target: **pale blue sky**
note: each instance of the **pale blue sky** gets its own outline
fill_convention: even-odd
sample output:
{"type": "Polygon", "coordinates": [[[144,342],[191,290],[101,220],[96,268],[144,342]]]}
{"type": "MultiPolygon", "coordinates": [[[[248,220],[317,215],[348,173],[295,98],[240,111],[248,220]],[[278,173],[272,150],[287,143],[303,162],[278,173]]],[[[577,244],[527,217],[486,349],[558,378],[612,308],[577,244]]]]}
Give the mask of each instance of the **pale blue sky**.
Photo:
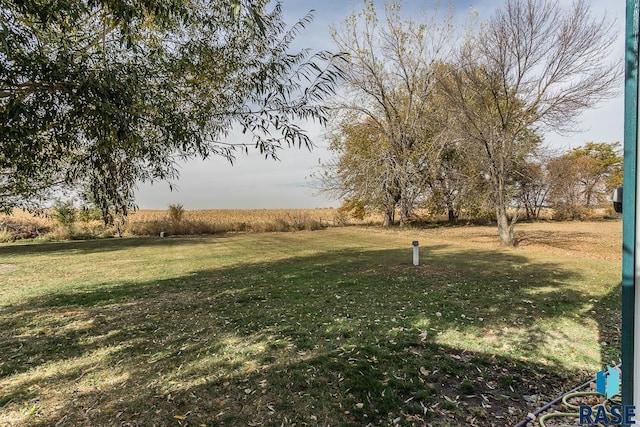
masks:
{"type": "MultiPolygon", "coordinates": [[[[167,205],[180,202],[187,209],[255,208],[307,208],[339,206],[340,202],[321,196],[315,196],[308,178],[318,167],[319,159],[327,158],[326,142],[322,137],[323,130],[316,123],[304,126],[316,147],[311,151],[295,148],[285,149],[280,154],[280,161],[266,160],[257,153],[238,154],[234,165],[221,158],[214,158],[207,161],[191,161],[181,166],[181,176],[172,192],[165,182],[141,185],[135,197],[140,209],[166,209],[167,205]]],[[[316,50],[333,50],[328,26],[340,21],[350,13],[354,6],[359,10],[363,0],[282,0],[283,10],[288,21],[293,22],[314,8],[314,21],[297,37],[296,48],[306,47],[316,50]]],[[[619,96],[582,115],[582,128],[584,132],[564,137],[552,134],[545,135],[545,142],[556,149],[568,149],[590,141],[604,142],[623,141],[623,99],[621,91],[619,96]]],[[[611,59],[622,58],[624,51],[624,25],[625,1],[594,0],[590,2],[594,15],[601,16],[605,14],[617,22],[619,41],[611,59]]],[[[503,1],[490,0],[471,2],[458,0],[453,2],[458,16],[468,13],[470,6],[478,11],[480,20],[487,19],[495,9],[503,5],[503,1]]],[[[434,1],[404,0],[403,11],[415,11],[435,5],[434,1]]],[[[561,0],[561,4],[570,5],[571,1],[561,0]]],[[[383,2],[375,2],[381,6],[383,2]]]]}

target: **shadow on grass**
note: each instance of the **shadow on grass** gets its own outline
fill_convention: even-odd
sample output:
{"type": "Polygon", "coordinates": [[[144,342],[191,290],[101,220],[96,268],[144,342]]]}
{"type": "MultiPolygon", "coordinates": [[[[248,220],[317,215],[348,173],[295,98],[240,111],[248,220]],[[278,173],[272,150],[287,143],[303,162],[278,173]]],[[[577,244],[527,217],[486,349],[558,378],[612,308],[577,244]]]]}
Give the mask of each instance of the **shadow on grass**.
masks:
{"type": "Polygon", "coordinates": [[[210,244],[214,242],[232,236],[229,234],[220,234],[214,236],[210,235],[204,236],[181,236],[177,238],[171,237],[166,238],[154,237],[134,237],[84,240],[57,242],[39,242],[35,241],[28,243],[20,243],[0,245],[0,256],[7,255],[16,256],[30,256],[36,254],[51,254],[55,253],[68,254],[87,254],[105,252],[119,251],[133,248],[148,247],[154,247],[179,246],[199,244],[205,243],[210,244]]]}
{"type": "Polygon", "coordinates": [[[540,348],[547,343],[542,323],[568,318],[581,320],[593,296],[570,284],[581,276],[554,264],[531,263],[526,257],[513,253],[451,250],[445,246],[432,246],[423,252],[427,263],[417,268],[406,264],[407,250],[337,251],[273,262],[201,271],[170,280],[102,286],[71,293],[54,293],[0,308],[0,423],[25,426],[38,422],[50,425],[275,425],[301,423],[316,425],[425,425],[511,425],[531,409],[521,396],[552,396],[583,379],[584,372],[568,366],[562,357],[545,356],[540,348]],[[470,340],[478,349],[463,351],[458,343],[445,341],[450,334],[470,340]],[[502,344],[513,346],[513,356],[502,348],[502,344]],[[522,337],[513,337],[511,331],[522,331],[522,337]]]}
{"type": "Polygon", "coordinates": [[[604,296],[595,302],[594,307],[590,314],[598,322],[599,330],[599,339],[601,354],[601,359],[603,364],[602,369],[606,366],[615,366],[620,363],[621,353],[621,309],[622,305],[621,298],[621,285],[620,283],[604,296]]]}

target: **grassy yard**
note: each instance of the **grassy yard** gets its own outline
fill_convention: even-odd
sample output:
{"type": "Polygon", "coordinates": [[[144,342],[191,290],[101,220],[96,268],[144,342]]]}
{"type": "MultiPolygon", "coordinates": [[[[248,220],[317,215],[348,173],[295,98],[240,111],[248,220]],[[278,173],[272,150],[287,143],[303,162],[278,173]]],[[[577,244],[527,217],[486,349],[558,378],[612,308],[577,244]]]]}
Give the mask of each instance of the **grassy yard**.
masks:
{"type": "Polygon", "coordinates": [[[520,247],[500,250],[493,227],[451,227],[405,231],[350,227],[311,232],[223,235],[207,237],[133,238],[51,243],[0,245],[0,425],[180,426],[359,425],[507,426],[515,423],[541,403],[592,377],[604,365],[618,362],[621,222],[524,224],[519,227],[520,247]],[[420,240],[422,265],[411,265],[411,240],[420,240]]]}

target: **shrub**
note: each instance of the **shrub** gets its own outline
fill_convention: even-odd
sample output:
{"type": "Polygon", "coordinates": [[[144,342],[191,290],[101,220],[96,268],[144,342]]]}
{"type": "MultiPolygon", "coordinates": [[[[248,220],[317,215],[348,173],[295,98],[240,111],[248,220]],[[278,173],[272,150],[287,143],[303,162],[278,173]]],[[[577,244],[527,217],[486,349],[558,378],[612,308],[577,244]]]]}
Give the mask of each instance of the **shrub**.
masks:
{"type": "Polygon", "coordinates": [[[326,227],[321,221],[311,218],[307,218],[305,221],[305,227],[304,229],[308,231],[313,231],[325,229],[326,227]]]}
{"type": "Polygon", "coordinates": [[[278,217],[274,219],[275,227],[275,229],[268,231],[277,231],[281,232],[293,230],[293,228],[287,218],[282,217],[278,217]]]}
{"type": "Polygon", "coordinates": [[[348,223],[349,219],[347,213],[341,210],[337,210],[334,215],[333,220],[334,225],[339,226],[346,226],[348,223]]]}
{"type": "Polygon", "coordinates": [[[581,205],[571,204],[562,204],[553,206],[553,212],[552,219],[557,221],[576,220],[582,220],[586,219],[589,215],[589,209],[588,209],[581,205]]]}
{"type": "Polygon", "coordinates": [[[180,222],[183,218],[185,212],[184,207],[182,204],[170,204],[168,207],[168,211],[170,220],[176,222],[180,222]]]}
{"type": "Polygon", "coordinates": [[[0,230],[0,243],[4,243],[11,242],[15,239],[15,236],[8,229],[4,228],[3,228],[1,229],[0,230]]]}
{"type": "Polygon", "coordinates": [[[214,234],[223,231],[230,231],[228,230],[221,230],[214,224],[201,221],[187,220],[177,222],[164,219],[141,222],[134,222],[126,224],[126,233],[131,235],[144,236],[157,236],[162,232],[166,232],[169,236],[186,235],[193,235],[214,234]]]}
{"type": "Polygon", "coordinates": [[[85,223],[88,223],[92,221],[98,221],[102,219],[102,214],[100,210],[95,208],[91,208],[86,206],[82,206],[78,211],[78,216],[79,220],[85,223]]]}
{"type": "Polygon", "coordinates": [[[52,211],[52,215],[56,222],[61,226],[68,227],[73,224],[76,220],[76,210],[73,205],[73,201],[63,201],[57,200],[54,204],[52,211]]]}

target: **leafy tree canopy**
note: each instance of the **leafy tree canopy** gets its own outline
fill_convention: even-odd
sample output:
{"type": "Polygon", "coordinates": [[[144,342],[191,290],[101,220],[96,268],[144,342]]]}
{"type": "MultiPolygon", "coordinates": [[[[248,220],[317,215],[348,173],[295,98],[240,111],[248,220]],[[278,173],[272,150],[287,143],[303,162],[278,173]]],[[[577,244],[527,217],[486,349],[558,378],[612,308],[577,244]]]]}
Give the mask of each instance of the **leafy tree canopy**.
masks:
{"type": "Polygon", "coordinates": [[[556,167],[552,171],[550,179],[553,184],[553,193],[556,203],[563,202],[572,205],[582,205],[586,208],[590,208],[596,205],[605,203],[610,195],[614,188],[622,184],[623,168],[623,159],[620,142],[609,143],[603,142],[588,142],[583,145],[574,149],[555,160],[556,167]],[[566,192],[565,188],[573,188],[577,189],[573,197],[562,197],[566,192]]]}
{"type": "Polygon", "coordinates": [[[578,0],[565,9],[555,0],[507,0],[503,7],[497,10],[491,19],[474,34],[470,35],[461,46],[455,62],[458,71],[449,79],[441,79],[443,91],[459,120],[458,130],[461,137],[476,146],[476,152],[486,163],[501,243],[507,246],[515,246],[514,228],[518,218],[517,212],[509,218],[508,209],[513,198],[510,172],[532,153],[522,150],[537,140],[536,133],[545,129],[568,134],[576,131],[576,120],[582,112],[603,100],[613,97],[618,91],[622,68],[618,62],[610,63],[608,59],[615,37],[611,21],[594,19],[588,1],[578,0]]]}
{"type": "Polygon", "coordinates": [[[444,144],[433,98],[438,69],[435,65],[446,58],[450,52],[452,27],[450,14],[441,23],[437,19],[438,11],[405,18],[401,9],[401,2],[393,1],[385,4],[383,13],[377,9],[373,1],[366,0],[361,11],[355,11],[333,28],[332,35],[336,47],[349,55],[345,64],[341,96],[335,101],[336,119],[334,124],[337,137],[333,138],[332,150],[341,157],[338,162],[327,166],[328,176],[323,185],[334,194],[346,198],[355,211],[361,211],[363,206],[382,210],[384,214],[384,225],[392,225],[398,208],[400,226],[406,223],[422,197],[424,186],[436,167],[444,144]]]}
{"type": "Polygon", "coordinates": [[[136,181],[170,180],[177,177],[176,160],[217,155],[233,160],[235,148],[255,147],[266,156],[275,157],[282,146],[311,146],[309,138],[295,122],[300,119],[326,121],[326,110],[321,101],[332,92],[340,71],[329,53],[290,52],[291,42],[311,19],[310,13],[289,29],[284,23],[280,3],[256,0],[6,0],[0,11],[0,125],[3,137],[0,141],[0,209],[10,209],[47,196],[47,192],[64,187],[79,189],[101,209],[106,220],[113,212],[126,214],[132,205],[136,181]],[[235,125],[247,135],[247,142],[235,146],[223,141],[235,125]]]}

